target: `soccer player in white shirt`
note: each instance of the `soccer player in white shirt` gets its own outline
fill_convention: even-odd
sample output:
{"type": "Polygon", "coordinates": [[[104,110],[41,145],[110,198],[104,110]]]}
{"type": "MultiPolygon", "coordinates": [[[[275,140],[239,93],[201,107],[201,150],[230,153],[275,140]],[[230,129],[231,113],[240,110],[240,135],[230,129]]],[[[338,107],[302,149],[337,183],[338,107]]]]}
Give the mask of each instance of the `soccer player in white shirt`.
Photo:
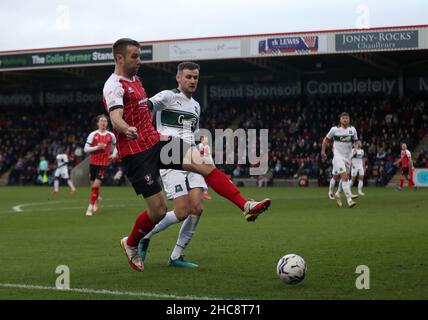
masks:
{"type": "MultiPolygon", "coordinates": [[[[177,241],[169,260],[169,266],[180,267],[197,268],[197,264],[184,261],[182,253],[191,240],[203,210],[203,193],[207,186],[202,175],[187,171],[170,169],[161,169],[160,174],[168,199],[173,200],[174,209],[166,213],[165,217],[140,241],[139,252],[142,259],[146,258],[149,241],[153,235],[166,229],[171,225],[184,221],[179,233],[177,241]]],[[[166,136],[177,136],[194,145],[195,141],[194,135],[199,129],[200,104],[192,96],[196,90],[199,77],[199,65],[192,62],[184,62],[179,64],[176,79],[178,83],[178,89],[170,90],[165,90],[150,98],[150,102],[156,107],[155,122],[157,131],[166,136]]],[[[211,158],[205,158],[204,161],[211,161],[211,158]]]]}
{"type": "MultiPolygon", "coordinates": [[[[333,142],[333,175],[340,175],[342,182],[342,187],[347,199],[348,206],[351,208],[357,204],[352,200],[351,185],[348,174],[350,169],[352,154],[352,143],[358,140],[358,138],[356,129],[350,125],[350,118],[348,113],[344,112],[340,116],[340,125],[332,127],[325,138],[323,140],[322,144],[321,157],[325,160],[327,159],[326,150],[327,144],[333,142]]],[[[335,197],[339,207],[341,207],[342,203],[340,198],[340,194],[336,193],[335,197]]]]}
{"type": "Polygon", "coordinates": [[[61,148],[58,148],[56,157],[57,167],[54,176],[54,189],[52,192],[53,195],[58,194],[59,190],[59,186],[60,178],[67,180],[67,183],[71,189],[71,193],[75,193],[76,189],[73,184],[69,176],[68,167],[68,162],[69,162],[67,154],[63,152],[61,148]]]}
{"type": "Polygon", "coordinates": [[[361,147],[361,143],[360,141],[356,141],[352,150],[351,170],[352,184],[353,185],[355,181],[357,176],[358,176],[358,194],[362,196],[366,195],[362,192],[364,176],[364,151],[361,147]]]}

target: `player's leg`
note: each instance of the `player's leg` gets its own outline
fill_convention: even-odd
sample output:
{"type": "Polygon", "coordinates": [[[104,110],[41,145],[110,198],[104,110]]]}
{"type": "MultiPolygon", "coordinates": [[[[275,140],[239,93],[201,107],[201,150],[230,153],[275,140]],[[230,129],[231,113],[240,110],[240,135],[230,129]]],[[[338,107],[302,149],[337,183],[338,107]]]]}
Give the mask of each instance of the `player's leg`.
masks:
{"type": "Polygon", "coordinates": [[[59,190],[59,177],[56,177],[55,175],[54,180],[54,190],[52,192],[53,195],[58,194],[59,190]]]}
{"type": "Polygon", "coordinates": [[[403,189],[405,178],[406,180],[405,168],[402,168],[402,173],[399,185],[399,187],[397,187],[397,190],[401,191],[403,189]]]}
{"type": "Polygon", "coordinates": [[[91,184],[92,190],[90,202],[93,206],[93,212],[94,212],[98,211],[100,203],[101,198],[100,193],[102,183],[104,180],[107,169],[107,167],[105,166],[94,166],[94,176],[91,172],[91,178],[94,178],[94,181],[92,185],[91,184]]]}
{"type": "Polygon", "coordinates": [[[194,268],[199,266],[195,264],[183,260],[183,252],[191,240],[194,234],[203,210],[203,197],[204,191],[208,188],[202,176],[194,173],[189,173],[188,178],[189,187],[191,188],[188,195],[189,201],[190,213],[182,225],[178,237],[176,244],[172,252],[169,262],[170,267],[171,266],[185,267],[194,268]]]}
{"type": "Polygon", "coordinates": [[[187,218],[189,211],[189,203],[187,186],[186,181],[187,172],[179,170],[166,169],[168,170],[160,170],[162,180],[168,199],[173,200],[174,209],[166,213],[164,218],[158,222],[152,230],[147,234],[144,237],[139,244],[139,253],[143,260],[146,258],[148,248],[151,237],[158,233],[163,231],[172,225],[180,222],[187,218]]]}
{"type": "Polygon", "coordinates": [[[127,255],[129,263],[134,270],[141,271],[144,269],[144,263],[141,257],[138,253],[138,245],[141,239],[152,230],[159,221],[163,219],[167,211],[167,205],[166,200],[163,194],[159,179],[159,168],[157,150],[152,148],[144,152],[122,158],[129,181],[130,180],[137,195],[141,194],[145,199],[148,209],[140,213],[136,219],[133,227],[129,236],[121,239],[121,245],[127,255]]]}
{"type": "MultiPolygon", "coordinates": [[[[96,178],[93,180],[91,180],[91,195],[90,193],[89,204],[86,212],[86,216],[92,216],[93,213],[97,211],[99,207],[97,202],[99,197],[99,192],[102,182],[102,180],[96,178]]],[[[91,175],[91,179],[94,177],[97,177],[97,175],[92,176],[92,173],[91,175]]]]}
{"type": "Polygon", "coordinates": [[[129,235],[121,239],[121,245],[127,255],[130,266],[137,271],[142,271],[144,268],[144,262],[138,252],[138,245],[141,239],[152,230],[159,221],[164,217],[167,210],[166,201],[162,192],[161,191],[145,198],[148,208],[139,214],[129,235]]]}
{"type": "Polygon", "coordinates": [[[358,183],[358,194],[362,196],[364,196],[365,195],[363,191],[362,191],[364,183],[364,173],[363,169],[361,169],[359,170],[358,183]]]}
{"type": "Polygon", "coordinates": [[[330,180],[329,185],[329,189],[328,196],[330,200],[334,200],[334,188],[336,184],[338,177],[337,175],[333,175],[331,179],[330,180]]]}
{"type": "Polygon", "coordinates": [[[71,190],[71,193],[75,193],[76,191],[76,189],[71,179],[70,178],[68,171],[68,169],[64,167],[61,173],[61,177],[67,181],[67,183],[71,190]]]}
{"type": "Polygon", "coordinates": [[[351,181],[348,176],[348,174],[346,171],[341,173],[341,177],[343,190],[347,200],[348,206],[351,208],[355,206],[357,204],[352,200],[351,185],[351,181]]]}
{"type": "Polygon", "coordinates": [[[254,221],[257,219],[258,215],[267,210],[270,205],[270,199],[267,198],[259,202],[245,199],[241,194],[239,189],[231,182],[223,172],[216,168],[213,163],[207,163],[195,147],[189,147],[185,153],[182,166],[184,170],[201,174],[205,179],[206,183],[217,193],[232,202],[242,210],[246,220],[249,221],[254,221]]]}
{"type": "Polygon", "coordinates": [[[408,179],[408,184],[409,188],[413,189],[412,188],[414,187],[413,174],[413,169],[411,168],[409,168],[408,179]]]}

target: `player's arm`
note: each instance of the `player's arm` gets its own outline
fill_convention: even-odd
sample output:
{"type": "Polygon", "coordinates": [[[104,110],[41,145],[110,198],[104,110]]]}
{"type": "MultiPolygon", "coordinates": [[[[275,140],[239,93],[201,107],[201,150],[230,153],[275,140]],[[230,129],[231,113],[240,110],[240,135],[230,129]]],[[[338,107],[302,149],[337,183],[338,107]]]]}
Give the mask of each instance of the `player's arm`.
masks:
{"type": "Polygon", "coordinates": [[[105,144],[99,144],[96,146],[92,146],[94,135],[95,137],[95,133],[93,131],[88,137],[85,144],[84,148],[84,152],[87,153],[91,153],[101,149],[103,149],[105,148],[105,144]]]}
{"type": "Polygon", "coordinates": [[[414,168],[413,161],[411,156],[411,152],[407,150],[406,149],[406,154],[409,160],[409,167],[413,169],[414,168]]]}
{"type": "Polygon", "coordinates": [[[117,157],[118,155],[118,151],[116,147],[116,138],[113,133],[111,136],[112,136],[111,150],[110,159],[113,159],[117,157]]]}
{"type": "Polygon", "coordinates": [[[396,161],[395,160],[394,165],[399,166],[399,164],[400,164],[402,160],[401,157],[396,161]]]}
{"type": "Polygon", "coordinates": [[[170,105],[172,98],[175,94],[171,91],[169,90],[165,90],[160,92],[154,96],[148,99],[147,103],[150,109],[155,112],[160,111],[166,108],[170,105]]]}
{"type": "Polygon", "coordinates": [[[326,160],[327,159],[326,150],[327,145],[331,143],[331,139],[330,139],[327,137],[325,137],[322,142],[321,152],[321,156],[323,160],[326,160]]]}
{"type": "Polygon", "coordinates": [[[118,107],[109,112],[110,118],[111,121],[114,128],[122,134],[126,136],[128,140],[133,140],[137,139],[138,131],[136,127],[133,127],[129,125],[124,121],[123,116],[123,107],[118,107]]]}
{"type": "Polygon", "coordinates": [[[111,122],[113,126],[117,131],[126,136],[129,140],[133,140],[137,138],[137,128],[129,125],[123,120],[123,110],[124,106],[123,97],[125,92],[122,86],[118,83],[114,83],[104,88],[103,93],[109,114],[111,122]]]}
{"type": "Polygon", "coordinates": [[[334,127],[332,127],[329,131],[326,136],[323,140],[321,150],[321,157],[324,161],[325,160],[327,159],[326,150],[327,145],[330,144],[333,138],[334,134],[334,127]]]}

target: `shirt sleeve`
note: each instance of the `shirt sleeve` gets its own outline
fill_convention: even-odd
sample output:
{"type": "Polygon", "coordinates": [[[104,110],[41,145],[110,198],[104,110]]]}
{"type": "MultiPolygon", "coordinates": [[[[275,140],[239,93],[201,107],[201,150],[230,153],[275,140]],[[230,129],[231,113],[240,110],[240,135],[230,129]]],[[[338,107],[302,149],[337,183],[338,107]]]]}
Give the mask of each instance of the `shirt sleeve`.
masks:
{"type": "Polygon", "coordinates": [[[196,134],[199,130],[200,126],[199,128],[200,118],[200,106],[198,103],[197,108],[197,114],[198,116],[196,121],[194,133],[196,134]]]}
{"type": "Polygon", "coordinates": [[[114,145],[115,146],[117,142],[116,137],[113,133],[110,133],[112,137],[112,145],[114,145]]]}
{"type": "Polygon", "coordinates": [[[103,93],[107,108],[108,112],[110,112],[118,108],[123,108],[124,103],[123,102],[124,90],[120,82],[112,82],[112,84],[106,86],[104,89],[103,93]]]}
{"type": "Polygon", "coordinates": [[[86,141],[86,145],[92,146],[93,141],[95,134],[95,132],[91,132],[88,136],[86,141]]]}
{"type": "Polygon", "coordinates": [[[164,109],[170,105],[172,101],[174,94],[172,91],[168,90],[164,90],[149,99],[153,107],[153,111],[160,111],[164,109]]]}
{"type": "Polygon", "coordinates": [[[406,154],[409,159],[411,159],[411,152],[408,150],[406,150],[406,154]]]}
{"type": "Polygon", "coordinates": [[[333,138],[334,134],[334,127],[332,127],[329,132],[328,132],[326,137],[331,140],[333,138]]]}
{"type": "Polygon", "coordinates": [[[358,140],[358,136],[357,131],[354,127],[354,130],[353,141],[357,141],[358,140]]]}

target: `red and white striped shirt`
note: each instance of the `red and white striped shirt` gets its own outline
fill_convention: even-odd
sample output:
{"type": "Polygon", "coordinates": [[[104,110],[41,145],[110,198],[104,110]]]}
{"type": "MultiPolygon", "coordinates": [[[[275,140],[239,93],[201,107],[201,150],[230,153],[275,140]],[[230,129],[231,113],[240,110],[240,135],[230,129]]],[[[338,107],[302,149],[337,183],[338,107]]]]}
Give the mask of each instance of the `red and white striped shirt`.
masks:
{"type": "Polygon", "coordinates": [[[107,111],[109,112],[117,108],[123,107],[123,120],[129,125],[137,128],[137,139],[133,140],[128,140],[125,135],[114,129],[114,132],[117,138],[117,147],[120,158],[130,155],[140,153],[154,146],[160,140],[160,135],[153,126],[152,121],[152,116],[151,111],[147,103],[147,96],[139,76],[134,76],[132,81],[113,73],[106,82],[103,91],[103,101],[107,111]]]}
{"type": "Polygon", "coordinates": [[[85,151],[87,150],[86,146],[92,147],[96,147],[98,144],[102,143],[106,144],[106,148],[97,150],[90,153],[90,164],[101,166],[108,166],[110,162],[110,156],[116,144],[116,138],[112,132],[106,130],[103,134],[98,130],[97,130],[90,133],[88,137],[86,142],[85,151]]]}
{"type": "Polygon", "coordinates": [[[410,161],[411,159],[411,155],[410,151],[406,149],[401,151],[401,162],[402,168],[409,168],[410,161]]]}

